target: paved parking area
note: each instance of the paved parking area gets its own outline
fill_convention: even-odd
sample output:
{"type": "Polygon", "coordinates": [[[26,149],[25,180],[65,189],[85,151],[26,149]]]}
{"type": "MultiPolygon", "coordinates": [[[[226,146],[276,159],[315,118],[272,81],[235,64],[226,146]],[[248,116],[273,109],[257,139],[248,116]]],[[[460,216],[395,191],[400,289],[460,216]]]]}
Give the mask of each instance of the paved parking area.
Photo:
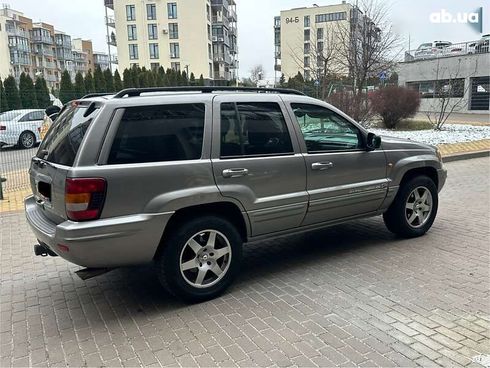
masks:
{"type": "Polygon", "coordinates": [[[490,159],[481,158],[447,164],[450,179],[442,195],[439,216],[431,232],[422,238],[411,240],[398,240],[386,230],[380,218],[357,221],[310,234],[251,246],[246,249],[242,275],[225,296],[212,301],[197,305],[184,305],[162,292],[151,267],[121,269],[85,282],[72,273],[79,268],[58,258],[33,257],[32,250],[34,241],[21,212],[0,215],[1,261],[0,366],[186,366],[397,366],[482,366],[490,353],[489,243],[490,159]]]}

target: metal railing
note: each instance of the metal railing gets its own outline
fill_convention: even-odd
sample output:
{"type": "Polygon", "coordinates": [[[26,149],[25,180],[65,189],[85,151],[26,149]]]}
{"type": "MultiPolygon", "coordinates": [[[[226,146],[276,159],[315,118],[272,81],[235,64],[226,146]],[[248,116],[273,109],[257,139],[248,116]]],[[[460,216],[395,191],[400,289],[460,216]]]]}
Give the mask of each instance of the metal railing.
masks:
{"type": "Polygon", "coordinates": [[[447,45],[445,44],[439,46],[437,42],[430,46],[421,46],[417,49],[406,51],[404,61],[406,62],[423,60],[448,57],[462,55],[486,53],[489,53],[489,40],[483,40],[472,41],[447,45]]]}

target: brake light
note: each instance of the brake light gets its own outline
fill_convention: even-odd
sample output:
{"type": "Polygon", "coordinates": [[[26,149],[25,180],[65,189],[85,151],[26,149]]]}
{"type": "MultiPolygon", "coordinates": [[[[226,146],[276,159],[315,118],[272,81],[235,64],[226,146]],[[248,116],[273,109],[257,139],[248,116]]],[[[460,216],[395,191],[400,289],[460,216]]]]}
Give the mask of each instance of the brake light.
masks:
{"type": "Polygon", "coordinates": [[[5,131],[6,130],[6,126],[0,125],[0,131],[5,131]]]}
{"type": "Polygon", "coordinates": [[[71,220],[76,221],[84,221],[99,219],[103,206],[106,192],[106,180],[102,178],[67,178],[65,184],[65,204],[67,217],[71,220]]]}

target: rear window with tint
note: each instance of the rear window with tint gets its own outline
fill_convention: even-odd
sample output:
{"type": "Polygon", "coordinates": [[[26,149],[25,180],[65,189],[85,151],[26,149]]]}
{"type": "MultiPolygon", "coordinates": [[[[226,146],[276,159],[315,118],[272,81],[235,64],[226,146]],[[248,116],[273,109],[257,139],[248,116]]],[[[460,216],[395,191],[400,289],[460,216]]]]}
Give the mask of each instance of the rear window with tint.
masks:
{"type": "Polygon", "coordinates": [[[202,153],[203,138],[205,115],[205,104],[176,104],[174,105],[162,105],[135,107],[127,108],[120,123],[109,155],[108,164],[122,164],[188,160],[199,159],[202,153]]]}
{"type": "Polygon", "coordinates": [[[68,166],[72,166],[76,157],[82,141],[87,130],[93,120],[98,113],[99,109],[95,109],[88,117],[83,117],[89,106],[72,105],[64,109],[49,130],[38,151],[37,156],[45,159],[50,162],[68,166]]]}

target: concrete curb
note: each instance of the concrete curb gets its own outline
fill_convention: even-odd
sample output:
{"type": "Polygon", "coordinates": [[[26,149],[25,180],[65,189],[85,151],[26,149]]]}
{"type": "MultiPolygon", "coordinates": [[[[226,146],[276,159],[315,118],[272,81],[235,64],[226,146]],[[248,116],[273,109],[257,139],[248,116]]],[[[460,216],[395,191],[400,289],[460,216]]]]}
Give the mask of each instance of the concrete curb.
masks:
{"type": "Polygon", "coordinates": [[[483,151],[478,151],[459,153],[454,154],[443,157],[443,162],[445,163],[463,160],[490,156],[490,150],[481,150],[483,151]]]}

